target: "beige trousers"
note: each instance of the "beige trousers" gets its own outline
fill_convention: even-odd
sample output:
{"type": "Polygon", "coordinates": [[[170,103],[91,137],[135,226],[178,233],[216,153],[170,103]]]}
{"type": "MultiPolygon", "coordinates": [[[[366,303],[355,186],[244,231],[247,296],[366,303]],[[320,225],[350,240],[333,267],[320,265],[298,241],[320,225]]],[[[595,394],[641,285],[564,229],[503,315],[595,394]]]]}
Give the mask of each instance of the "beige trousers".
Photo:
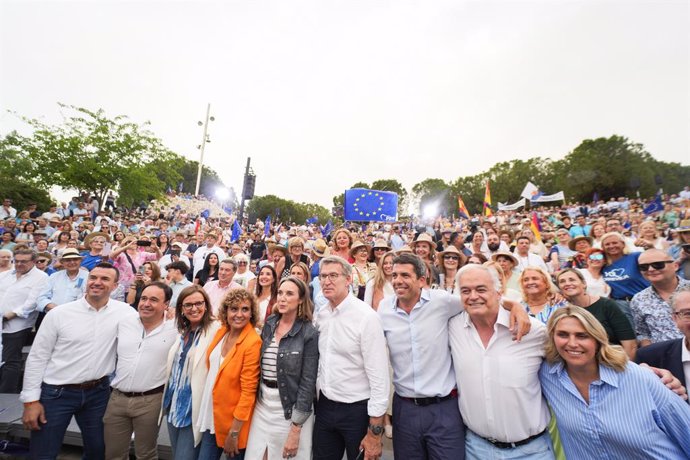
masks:
{"type": "Polygon", "coordinates": [[[163,392],[151,395],[130,397],[124,396],[118,389],[113,389],[103,420],[106,452],[105,458],[109,460],[128,460],[132,433],[134,432],[134,446],[137,460],[158,460],[157,448],[159,431],[158,419],[162,403],[163,392]]]}

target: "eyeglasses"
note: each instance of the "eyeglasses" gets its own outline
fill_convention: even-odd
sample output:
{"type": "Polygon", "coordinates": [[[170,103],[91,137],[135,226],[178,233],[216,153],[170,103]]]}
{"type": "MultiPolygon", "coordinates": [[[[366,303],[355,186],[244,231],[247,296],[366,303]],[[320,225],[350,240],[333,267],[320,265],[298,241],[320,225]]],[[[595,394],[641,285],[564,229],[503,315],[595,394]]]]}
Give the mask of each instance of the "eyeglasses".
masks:
{"type": "Polygon", "coordinates": [[[659,261],[650,263],[646,263],[638,264],[638,267],[641,272],[645,272],[649,270],[650,267],[656,270],[660,270],[664,269],[667,264],[672,263],[674,262],[670,260],[666,260],[668,261],[659,261]]]}
{"type": "Polygon", "coordinates": [[[322,281],[328,280],[332,282],[336,281],[339,277],[346,276],[340,273],[329,273],[327,274],[319,274],[319,280],[322,281]]]}
{"type": "Polygon", "coordinates": [[[200,310],[206,306],[205,301],[201,301],[197,302],[191,303],[186,303],[182,304],[182,308],[185,310],[191,310],[194,308],[196,308],[200,310]]]}
{"type": "Polygon", "coordinates": [[[43,264],[48,263],[48,260],[44,259],[40,259],[35,261],[37,262],[35,263],[43,264]]]}
{"type": "Polygon", "coordinates": [[[374,248],[374,251],[387,251],[387,248],[382,248],[378,247],[380,248],[374,248]]]}
{"type": "Polygon", "coordinates": [[[589,256],[589,259],[595,261],[600,261],[604,259],[604,255],[600,253],[594,253],[589,256]]]}
{"type": "Polygon", "coordinates": [[[459,257],[454,255],[444,255],[443,258],[445,260],[459,260],[459,257]]]}
{"type": "Polygon", "coordinates": [[[247,262],[241,261],[236,264],[238,265],[247,265],[247,262]]]}
{"type": "Polygon", "coordinates": [[[684,311],[673,312],[673,315],[678,318],[681,318],[686,320],[690,320],[690,310],[682,310],[684,311]]]}

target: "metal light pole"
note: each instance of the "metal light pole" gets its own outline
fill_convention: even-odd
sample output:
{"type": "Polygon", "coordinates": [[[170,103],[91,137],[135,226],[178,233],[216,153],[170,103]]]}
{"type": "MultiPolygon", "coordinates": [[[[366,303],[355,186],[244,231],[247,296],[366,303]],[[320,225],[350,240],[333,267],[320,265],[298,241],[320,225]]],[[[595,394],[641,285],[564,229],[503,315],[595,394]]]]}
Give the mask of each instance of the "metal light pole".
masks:
{"type": "MultiPolygon", "coordinates": [[[[214,122],[214,117],[210,116],[210,103],[208,103],[205,121],[203,124],[203,136],[201,145],[199,146],[200,150],[200,154],[199,165],[196,183],[195,192],[195,196],[199,195],[200,184],[202,172],[205,144],[210,141],[207,138],[207,132],[209,120],[214,122]]],[[[203,123],[199,120],[198,124],[200,127],[203,123]]]]}

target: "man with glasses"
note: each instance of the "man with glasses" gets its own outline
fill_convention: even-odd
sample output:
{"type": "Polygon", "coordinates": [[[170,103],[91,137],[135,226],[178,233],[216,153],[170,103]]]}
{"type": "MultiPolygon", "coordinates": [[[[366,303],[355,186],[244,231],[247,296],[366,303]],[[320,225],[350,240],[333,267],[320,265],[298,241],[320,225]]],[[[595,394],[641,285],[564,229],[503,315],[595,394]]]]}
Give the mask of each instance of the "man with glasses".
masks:
{"type": "Polygon", "coordinates": [[[56,458],[59,453],[66,430],[73,416],[80,428],[84,457],[90,459],[104,459],[103,419],[110,393],[110,376],[116,368],[116,336],[119,322],[130,316],[137,316],[137,312],[127,304],[110,298],[110,294],[118,285],[119,271],[110,264],[101,262],[89,272],[85,297],[63,305],[47,314],[37,335],[26,363],[23,388],[20,399],[24,404],[23,424],[25,428],[31,431],[30,458],[56,458]]]}
{"type": "Polygon", "coordinates": [[[682,338],[652,344],[637,351],[636,362],[645,363],[651,366],[669,370],[685,387],[690,381],[690,287],[686,286],[678,289],[671,297],[669,301],[674,322],[683,335],[682,338]]]}
{"type": "Polygon", "coordinates": [[[651,283],[651,286],[641,291],[634,296],[630,304],[635,322],[635,328],[640,347],[662,341],[681,338],[683,335],[672,318],[669,304],[669,300],[674,293],[686,286],[690,286],[690,282],[677,276],[676,272],[678,265],[663,251],[656,249],[650,249],[643,252],[638,259],[638,267],[644,278],[651,283]]]}
{"type": "Polygon", "coordinates": [[[76,249],[70,248],[66,248],[59,259],[64,269],[54,273],[49,277],[46,288],[39,296],[37,300],[37,310],[40,312],[47,312],[59,305],[74,301],[82,297],[85,293],[88,275],[88,270],[80,266],[82,257],[76,249]]]}
{"type": "Polygon", "coordinates": [[[0,273],[0,294],[2,314],[2,341],[4,345],[2,353],[2,360],[5,364],[0,370],[0,393],[15,393],[19,391],[20,376],[22,359],[22,349],[26,344],[37,318],[36,306],[37,298],[47,285],[48,275],[35,267],[36,253],[30,249],[19,249],[14,254],[15,270],[0,273]]]}
{"type": "Polygon", "coordinates": [[[315,410],[314,440],[313,447],[314,460],[341,460],[345,451],[349,460],[360,458],[366,460],[379,459],[382,451],[383,417],[388,405],[390,386],[385,338],[379,317],[371,307],[354,296],[350,291],[352,280],[352,265],[340,257],[328,256],[321,260],[319,277],[323,294],[329,303],[316,314],[316,321],[319,331],[319,368],[317,386],[320,390],[315,410]]]}

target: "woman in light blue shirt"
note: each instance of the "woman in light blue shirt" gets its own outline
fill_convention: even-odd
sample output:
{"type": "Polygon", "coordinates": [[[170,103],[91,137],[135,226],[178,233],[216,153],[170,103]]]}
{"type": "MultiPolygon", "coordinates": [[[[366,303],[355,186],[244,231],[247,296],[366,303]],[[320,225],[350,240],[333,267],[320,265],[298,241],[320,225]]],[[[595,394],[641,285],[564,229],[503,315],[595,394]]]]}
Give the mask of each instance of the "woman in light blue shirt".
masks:
{"type": "Polygon", "coordinates": [[[546,357],[539,374],[543,392],[554,411],[566,457],[574,459],[594,458],[603,459],[684,459],[690,457],[690,406],[678,396],[665,387],[653,373],[629,361],[622,348],[610,345],[605,330],[592,314],[580,307],[568,306],[554,311],[547,325],[548,337],[545,352],[546,357]]]}

